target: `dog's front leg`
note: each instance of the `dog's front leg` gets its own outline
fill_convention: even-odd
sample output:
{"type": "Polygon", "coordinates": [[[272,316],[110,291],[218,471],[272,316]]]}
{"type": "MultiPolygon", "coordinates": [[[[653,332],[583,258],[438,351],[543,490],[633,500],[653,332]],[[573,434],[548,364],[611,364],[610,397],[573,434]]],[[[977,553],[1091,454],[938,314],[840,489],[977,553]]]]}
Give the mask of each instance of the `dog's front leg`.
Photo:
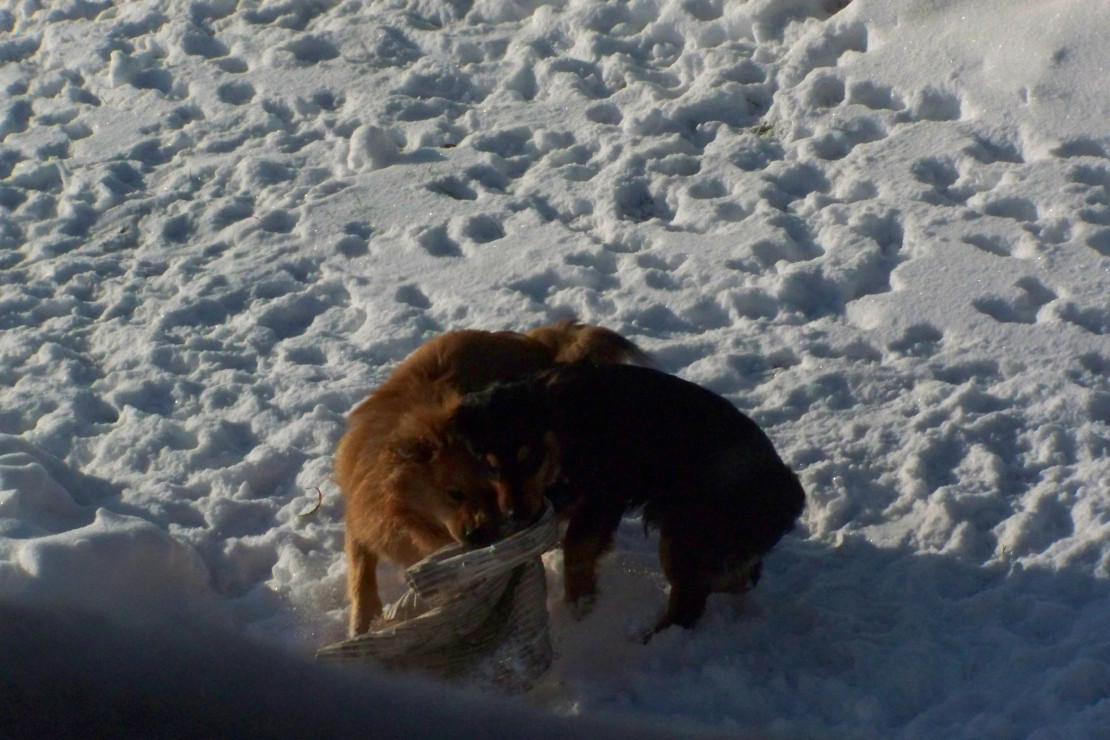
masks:
{"type": "Polygon", "coordinates": [[[622,511],[618,509],[605,509],[587,506],[574,514],[569,521],[563,543],[564,565],[564,598],[576,619],[581,619],[590,613],[596,600],[598,561],[612,546],[615,531],[620,522],[622,511]]]}
{"type": "Polygon", "coordinates": [[[348,594],[350,602],[349,631],[351,637],[368,632],[371,621],[382,613],[382,604],[379,596],[376,575],[378,560],[377,554],[358,542],[348,528],[345,539],[345,547],[348,563],[348,594]]]}

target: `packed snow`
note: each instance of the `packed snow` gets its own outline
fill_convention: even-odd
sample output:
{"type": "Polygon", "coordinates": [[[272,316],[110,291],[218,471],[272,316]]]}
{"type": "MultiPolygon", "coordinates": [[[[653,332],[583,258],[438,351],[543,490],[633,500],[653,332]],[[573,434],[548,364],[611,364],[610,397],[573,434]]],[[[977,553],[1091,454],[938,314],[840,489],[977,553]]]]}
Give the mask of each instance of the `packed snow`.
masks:
{"type": "MultiPolygon", "coordinates": [[[[547,555],[555,665],[530,694],[486,707],[533,723],[624,721],[774,737],[1110,738],[1110,85],[1110,7],[1101,0],[16,0],[0,9],[0,585],[2,642],[0,682],[58,723],[70,708],[33,664],[110,702],[145,690],[151,706],[172,706],[180,683],[140,680],[168,656],[223,688],[193,699],[221,718],[234,706],[262,707],[244,687],[303,681],[309,698],[299,711],[333,718],[353,692],[453,737],[495,736],[477,724],[456,723],[462,694],[366,672],[338,677],[310,661],[314,650],[345,635],[342,497],[331,481],[331,456],[348,412],[426,339],[451,328],[526,329],[569,315],[616,329],[650,351],[660,367],[721,393],[763,426],[810,495],[800,526],[771,553],[760,586],[745,598],[716,596],[695,630],[670,629],[643,646],[634,637],[657,617],[667,597],[652,538],[629,516],[604,567],[597,611],[579,623],[561,605],[559,553],[547,555]],[[73,651],[105,635],[93,657],[57,660],[73,651]],[[163,626],[175,650],[142,649],[163,626]],[[266,681],[243,666],[257,659],[266,681]]],[[[385,572],[393,596],[404,588],[397,572],[385,572]]]]}

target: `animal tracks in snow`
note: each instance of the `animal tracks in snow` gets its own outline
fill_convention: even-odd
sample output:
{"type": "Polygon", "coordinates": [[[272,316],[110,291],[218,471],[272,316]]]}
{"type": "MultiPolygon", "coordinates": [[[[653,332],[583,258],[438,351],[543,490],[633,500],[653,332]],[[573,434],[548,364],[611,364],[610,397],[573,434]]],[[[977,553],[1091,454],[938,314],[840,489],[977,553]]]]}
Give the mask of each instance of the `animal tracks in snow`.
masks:
{"type": "MultiPolygon", "coordinates": [[[[1055,295],[1036,266],[1078,245],[1095,261],[1110,254],[1109,181],[1102,144],[1079,137],[1050,148],[1049,157],[1073,159],[1058,202],[1038,202],[1024,193],[1026,179],[1051,176],[1025,143],[1003,132],[978,130],[966,93],[947,83],[915,88],[856,72],[857,63],[877,45],[872,29],[844,3],[798,3],[790,22],[822,29],[787,43],[783,20],[767,2],[746,7],[692,1],[680,4],[543,4],[513,11],[453,5],[354,16],[343,4],[257,8],[238,15],[206,4],[184,21],[137,8],[115,9],[116,39],[81,67],[14,79],[0,125],[0,205],[19,217],[0,234],[5,244],[22,245],[31,234],[56,233],[55,252],[82,238],[104,238],[93,204],[107,198],[132,205],[142,233],[154,230],[167,246],[197,239],[250,242],[252,233],[296,240],[315,238],[330,255],[347,262],[345,288],[363,294],[362,262],[371,271],[375,253],[394,240],[442,264],[412,287],[431,295],[439,271],[490,264],[501,286],[543,301],[549,310],[602,311],[608,292],[648,288],[683,332],[716,331],[735,322],[840,316],[874,331],[883,301],[901,301],[945,244],[999,261],[1001,283],[950,307],[1007,324],[1057,323],[1100,333],[1105,322],[1101,307],[1080,295],[1055,295]],[[65,159],[88,156],[107,133],[88,124],[120,84],[134,87],[151,102],[142,140],[96,182],[75,188],[64,182],[65,159]],[[563,271],[497,263],[499,247],[542,228],[556,228],[570,245],[563,271]],[[314,68],[345,69],[349,79],[388,79],[386,95],[367,101],[356,84],[320,88],[314,68]],[[359,207],[370,182],[408,194],[405,206],[388,213],[359,207]],[[900,179],[876,183],[874,173],[892,155],[913,162],[900,179]],[[213,155],[210,162],[175,163],[177,152],[191,144],[213,155]],[[501,31],[474,43],[463,30],[471,22],[494,23],[501,31]],[[275,89],[251,70],[282,68],[284,86],[275,89]],[[920,208],[890,208],[886,196],[912,193],[920,208]],[[48,87],[55,104],[30,106],[23,99],[48,87]],[[685,248],[682,235],[711,238],[706,249],[685,248]],[[179,65],[180,54],[204,60],[198,68],[179,65]],[[546,114],[550,105],[564,106],[563,119],[546,114]]],[[[29,42],[10,42],[2,54],[15,63],[35,57],[29,42]]],[[[910,328],[889,326],[889,345],[910,328]]]]}
{"type": "Polygon", "coordinates": [[[1013,286],[1019,291],[1015,298],[985,297],[973,300],[973,306],[978,310],[1001,322],[1032,324],[1036,322],[1040,308],[1057,298],[1056,294],[1034,278],[1028,277],[1020,280],[1013,286]]]}

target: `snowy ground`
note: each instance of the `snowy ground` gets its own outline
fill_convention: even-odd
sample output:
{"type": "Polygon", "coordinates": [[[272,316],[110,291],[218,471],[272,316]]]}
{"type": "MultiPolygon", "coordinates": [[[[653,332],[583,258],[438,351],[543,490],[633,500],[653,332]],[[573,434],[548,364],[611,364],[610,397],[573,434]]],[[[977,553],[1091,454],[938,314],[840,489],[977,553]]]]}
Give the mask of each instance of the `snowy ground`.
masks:
{"type": "MultiPolygon", "coordinates": [[[[763,583],[745,602],[715,597],[697,630],[666,632],[644,647],[627,638],[656,616],[666,597],[651,542],[629,520],[605,569],[598,612],[579,624],[552,601],[557,663],[531,702],[559,714],[605,714],[791,737],[1110,738],[1110,44],[1110,10],[1103,0],[237,0],[14,0],[0,14],[0,597],[21,609],[86,609],[144,626],[195,618],[307,654],[344,633],[341,499],[328,477],[345,413],[430,335],[454,327],[524,329],[570,313],[624,332],[654,354],[662,367],[718,391],[763,425],[811,494],[802,527],[769,558],[763,583]],[[300,519],[321,486],[326,498],[318,516],[300,519]]],[[[18,683],[20,667],[0,659],[0,677],[18,683]]]]}

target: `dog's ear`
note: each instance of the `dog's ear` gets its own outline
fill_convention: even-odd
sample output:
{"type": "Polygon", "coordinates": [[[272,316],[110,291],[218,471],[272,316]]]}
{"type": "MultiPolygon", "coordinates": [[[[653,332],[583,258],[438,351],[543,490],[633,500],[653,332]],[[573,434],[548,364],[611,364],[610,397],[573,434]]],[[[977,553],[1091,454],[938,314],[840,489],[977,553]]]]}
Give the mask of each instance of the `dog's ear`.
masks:
{"type": "Polygon", "coordinates": [[[434,458],[437,451],[437,446],[430,441],[425,439],[409,439],[396,442],[393,446],[393,450],[396,455],[407,462],[422,464],[428,463],[434,458]]]}
{"type": "Polygon", "coordinates": [[[544,433],[542,439],[546,455],[546,462],[558,469],[561,464],[562,453],[561,446],[556,435],[553,431],[549,430],[544,433]]]}
{"type": "Polygon", "coordinates": [[[547,430],[542,436],[542,440],[548,454],[557,457],[560,455],[560,446],[555,432],[551,430],[547,430]]]}
{"type": "Polygon", "coordinates": [[[405,461],[420,464],[428,463],[436,457],[443,447],[444,430],[450,412],[444,409],[442,404],[418,405],[408,410],[398,422],[389,442],[389,447],[396,456],[405,461]]]}

